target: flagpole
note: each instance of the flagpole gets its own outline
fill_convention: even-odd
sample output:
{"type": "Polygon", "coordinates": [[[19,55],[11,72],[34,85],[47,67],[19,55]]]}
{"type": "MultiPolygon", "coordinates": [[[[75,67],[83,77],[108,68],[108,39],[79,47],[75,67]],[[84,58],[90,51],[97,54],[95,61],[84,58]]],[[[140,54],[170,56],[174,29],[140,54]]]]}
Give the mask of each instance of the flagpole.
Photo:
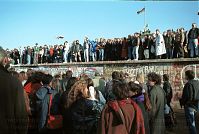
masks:
{"type": "Polygon", "coordinates": [[[145,3],[144,6],[144,10],[145,8],[144,15],[144,32],[145,32],[146,20],[146,12],[145,3]]]}

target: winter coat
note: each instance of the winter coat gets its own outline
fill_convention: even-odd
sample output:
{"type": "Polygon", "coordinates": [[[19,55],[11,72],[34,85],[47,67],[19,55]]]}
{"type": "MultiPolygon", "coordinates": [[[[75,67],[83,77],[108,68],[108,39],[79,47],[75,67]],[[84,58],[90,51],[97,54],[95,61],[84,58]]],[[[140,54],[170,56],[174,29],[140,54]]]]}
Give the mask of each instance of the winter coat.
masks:
{"type": "Polygon", "coordinates": [[[164,113],[164,109],[166,101],[165,100],[165,93],[163,89],[158,85],[154,85],[156,86],[153,86],[150,92],[150,99],[152,107],[151,111],[150,120],[150,124],[151,134],[164,134],[165,132],[165,128],[164,113]]]}
{"type": "Polygon", "coordinates": [[[101,118],[99,124],[98,130],[98,134],[145,134],[144,121],[143,116],[141,110],[137,104],[131,99],[125,99],[121,100],[109,101],[105,107],[102,112],[101,118]]]}
{"type": "Polygon", "coordinates": [[[158,36],[157,34],[155,46],[156,56],[162,55],[167,53],[166,52],[166,51],[164,39],[162,35],[160,33],[158,36]]]}
{"type": "Polygon", "coordinates": [[[186,106],[192,107],[193,108],[197,110],[199,110],[199,88],[198,84],[199,86],[199,81],[197,80],[189,80],[185,85],[183,90],[182,99],[180,100],[181,104],[181,105],[186,106]]]}
{"type": "Polygon", "coordinates": [[[81,98],[73,103],[66,111],[64,116],[64,120],[63,124],[64,124],[63,128],[67,134],[96,134],[97,132],[98,121],[100,117],[101,111],[102,108],[103,110],[103,105],[99,105],[98,101],[81,98]]]}
{"type": "Polygon", "coordinates": [[[43,85],[45,86],[43,86],[36,92],[37,100],[36,104],[38,115],[38,128],[40,132],[43,129],[45,129],[47,121],[48,114],[48,110],[50,98],[50,94],[54,93],[53,92],[53,91],[50,87],[43,85]]]}
{"type": "Polygon", "coordinates": [[[88,40],[90,48],[90,52],[92,53],[96,52],[97,42],[95,41],[88,40]]]}
{"type": "Polygon", "coordinates": [[[144,102],[143,100],[144,96],[143,94],[139,95],[135,95],[131,97],[138,105],[140,108],[141,109],[144,120],[145,132],[146,134],[150,134],[149,124],[149,120],[148,113],[145,107],[144,102]]]}
{"type": "Polygon", "coordinates": [[[163,84],[163,88],[166,94],[166,97],[167,103],[170,103],[173,96],[172,95],[172,88],[170,83],[168,82],[170,81],[165,81],[163,84]]]}
{"type": "Polygon", "coordinates": [[[9,73],[1,64],[0,67],[0,106],[1,104],[0,113],[0,134],[25,134],[27,133],[28,121],[28,115],[26,109],[25,101],[24,96],[24,91],[21,82],[10,74],[9,73]]]}
{"type": "Polygon", "coordinates": [[[188,38],[191,39],[197,39],[199,35],[199,29],[197,28],[194,28],[190,29],[190,30],[188,34],[188,38]]]}

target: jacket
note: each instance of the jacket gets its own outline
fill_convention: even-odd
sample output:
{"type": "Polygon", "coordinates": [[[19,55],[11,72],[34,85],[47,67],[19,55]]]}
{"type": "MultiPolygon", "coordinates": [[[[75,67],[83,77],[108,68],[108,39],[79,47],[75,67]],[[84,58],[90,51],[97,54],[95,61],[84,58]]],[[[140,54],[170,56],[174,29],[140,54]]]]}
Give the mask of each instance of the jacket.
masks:
{"type": "Polygon", "coordinates": [[[155,46],[156,56],[158,56],[166,53],[166,51],[164,39],[162,35],[163,34],[160,34],[156,36],[156,44],[155,42],[156,48],[155,46]]]}
{"type": "Polygon", "coordinates": [[[25,134],[27,133],[28,121],[28,115],[26,109],[24,95],[24,93],[22,85],[19,81],[19,80],[15,78],[1,65],[0,66],[0,106],[1,104],[0,113],[0,134],[25,134]]]}
{"type": "Polygon", "coordinates": [[[185,85],[183,89],[182,99],[180,101],[181,105],[185,106],[189,106],[196,109],[197,111],[199,108],[199,88],[198,84],[199,86],[199,81],[197,80],[189,80],[185,85]]]}
{"type": "Polygon", "coordinates": [[[188,34],[188,38],[191,39],[197,39],[199,35],[199,29],[197,28],[192,29],[194,28],[192,28],[189,32],[188,34]]]}
{"type": "Polygon", "coordinates": [[[116,101],[118,100],[113,101],[109,101],[105,107],[102,112],[101,117],[99,124],[98,130],[98,134],[145,134],[145,129],[143,116],[141,110],[137,104],[131,99],[123,99],[123,100],[116,101]]]}
{"type": "Polygon", "coordinates": [[[135,95],[131,97],[137,104],[140,108],[141,109],[144,121],[145,131],[146,134],[150,134],[149,122],[148,113],[144,105],[144,102],[142,98],[144,98],[144,95],[142,94],[140,95],[135,95]]]}
{"type": "Polygon", "coordinates": [[[53,92],[53,90],[49,87],[44,85],[44,86],[41,87],[36,93],[37,98],[36,107],[38,115],[37,114],[38,120],[38,127],[39,131],[40,131],[45,128],[47,121],[48,114],[48,110],[50,98],[50,94],[54,93],[53,92]]]}
{"type": "Polygon", "coordinates": [[[165,91],[166,95],[167,102],[170,102],[173,96],[172,93],[172,88],[170,83],[168,82],[170,81],[165,81],[163,84],[163,90],[165,91]]]}
{"type": "Polygon", "coordinates": [[[161,85],[154,85],[151,90],[150,93],[150,99],[152,108],[151,111],[150,120],[150,124],[151,134],[164,134],[165,132],[165,126],[164,113],[164,109],[166,102],[165,94],[164,90],[159,86],[161,85]]]}
{"type": "Polygon", "coordinates": [[[66,132],[68,134],[96,134],[97,132],[98,121],[100,117],[101,111],[102,110],[104,105],[99,104],[98,101],[82,98],[78,100],[77,100],[67,109],[66,110],[64,116],[64,120],[63,124],[64,124],[63,128],[66,132]]]}

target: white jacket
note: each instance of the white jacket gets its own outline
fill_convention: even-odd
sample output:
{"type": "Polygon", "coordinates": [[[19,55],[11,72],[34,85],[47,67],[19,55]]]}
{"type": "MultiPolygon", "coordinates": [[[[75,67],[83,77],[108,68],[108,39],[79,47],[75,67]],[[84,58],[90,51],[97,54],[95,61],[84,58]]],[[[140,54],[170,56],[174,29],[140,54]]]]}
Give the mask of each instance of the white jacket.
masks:
{"type": "Polygon", "coordinates": [[[166,51],[164,39],[162,35],[163,34],[158,34],[156,37],[155,49],[156,51],[156,56],[162,55],[166,53],[166,51]]]}

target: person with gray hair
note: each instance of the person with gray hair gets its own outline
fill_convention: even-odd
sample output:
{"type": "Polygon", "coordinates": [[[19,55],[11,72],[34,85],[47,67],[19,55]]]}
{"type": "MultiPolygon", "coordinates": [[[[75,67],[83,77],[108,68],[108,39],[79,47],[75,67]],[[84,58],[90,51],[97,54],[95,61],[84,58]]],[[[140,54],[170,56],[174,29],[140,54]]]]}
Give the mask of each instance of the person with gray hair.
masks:
{"type": "Polygon", "coordinates": [[[188,39],[189,41],[188,46],[189,52],[190,50],[189,56],[190,58],[197,57],[198,57],[198,49],[199,51],[198,47],[198,43],[199,29],[197,27],[196,23],[193,23],[192,26],[193,27],[189,30],[188,35],[188,39]]]}
{"type": "Polygon", "coordinates": [[[1,46],[0,49],[0,96],[0,107],[1,105],[0,114],[0,133],[9,134],[25,134],[27,133],[28,119],[25,102],[23,89],[22,86],[22,85],[19,80],[12,76],[7,70],[10,63],[10,61],[7,53],[1,46]]]}

